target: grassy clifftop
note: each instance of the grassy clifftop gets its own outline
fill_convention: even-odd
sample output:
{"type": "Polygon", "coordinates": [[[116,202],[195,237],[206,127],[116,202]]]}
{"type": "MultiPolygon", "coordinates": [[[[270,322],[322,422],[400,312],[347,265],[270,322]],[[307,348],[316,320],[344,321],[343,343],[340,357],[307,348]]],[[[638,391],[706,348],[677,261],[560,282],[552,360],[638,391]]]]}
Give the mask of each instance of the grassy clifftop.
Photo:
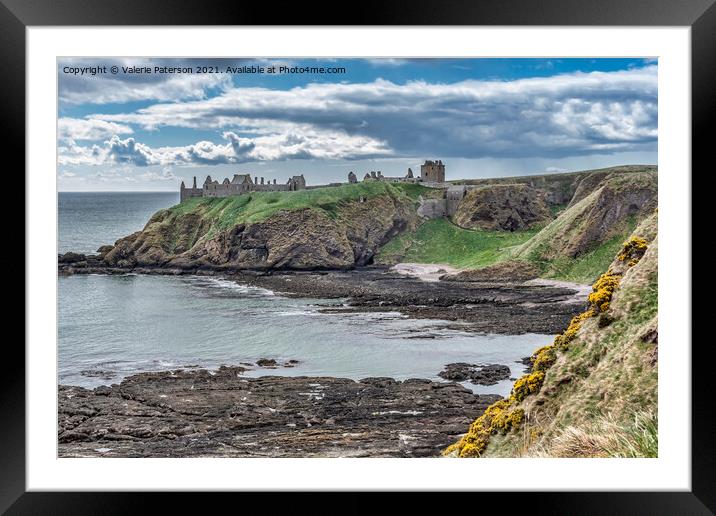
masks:
{"type": "Polygon", "coordinates": [[[658,454],[657,423],[658,284],[657,264],[658,260],[657,215],[653,214],[639,225],[613,261],[608,271],[595,283],[588,310],[574,318],[568,329],[556,338],[554,344],[534,351],[531,372],[516,381],[510,397],[495,404],[473,423],[465,437],[447,450],[446,454],[467,457],[518,456],[589,457],[652,457],[658,454]]]}
{"type": "Polygon", "coordinates": [[[650,172],[656,172],[657,167],[649,165],[625,165],[601,169],[536,175],[452,181],[456,184],[482,185],[517,184],[522,184],[545,191],[547,195],[546,200],[552,205],[565,205],[574,200],[579,200],[592,191],[606,176],[650,172]]]}
{"type": "MultiPolygon", "coordinates": [[[[417,184],[373,182],[363,182],[354,184],[287,192],[254,192],[246,195],[220,198],[191,198],[167,210],[172,214],[179,215],[194,213],[215,221],[219,228],[226,228],[235,224],[260,222],[281,211],[294,211],[309,209],[320,211],[332,218],[338,216],[339,206],[344,203],[381,196],[415,200],[421,195],[428,195],[432,190],[417,184]]],[[[161,211],[155,217],[161,216],[161,211]]]]}

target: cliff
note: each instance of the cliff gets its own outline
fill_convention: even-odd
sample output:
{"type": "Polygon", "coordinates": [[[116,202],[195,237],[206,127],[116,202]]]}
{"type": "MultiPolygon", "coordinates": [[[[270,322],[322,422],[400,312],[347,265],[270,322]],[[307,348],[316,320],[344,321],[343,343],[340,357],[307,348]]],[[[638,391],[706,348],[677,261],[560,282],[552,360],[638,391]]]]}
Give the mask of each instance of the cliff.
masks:
{"type": "Polygon", "coordinates": [[[551,213],[543,193],[523,184],[499,184],[483,186],[470,191],[466,195],[459,203],[453,221],[461,227],[471,229],[511,231],[528,228],[540,223],[548,222],[551,218],[551,213]]]}
{"type": "Polygon", "coordinates": [[[609,175],[616,175],[646,172],[656,172],[658,167],[649,165],[624,165],[600,169],[550,174],[467,180],[452,181],[453,184],[484,185],[523,184],[543,192],[546,201],[551,205],[558,206],[574,203],[590,193],[609,175]]]}
{"type": "Polygon", "coordinates": [[[658,188],[656,171],[598,174],[583,179],[568,207],[557,215],[554,220],[522,245],[510,251],[511,260],[523,260],[539,265],[541,277],[550,277],[590,283],[606,269],[623,242],[641,221],[652,213],[657,206],[658,188]]]}
{"type": "Polygon", "coordinates": [[[372,183],[293,192],[259,192],[237,197],[189,199],[178,205],[155,214],[142,230],[119,240],[110,248],[103,248],[102,259],[108,266],[125,267],[162,267],[186,269],[203,268],[259,269],[272,268],[301,269],[326,268],[348,268],[371,263],[377,249],[396,235],[417,225],[416,200],[423,188],[416,185],[396,185],[384,183],[372,183]]]}
{"type": "Polygon", "coordinates": [[[654,212],[640,224],[625,243],[607,271],[595,283],[585,311],[575,317],[566,330],[555,338],[554,344],[535,351],[531,359],[531,370],[515,382],[510,397],[495,403],[471,425],[464,437],[445,451],[446,455],[466,457],[522,456],[583,457],[637,456],[655,457],[658,451],[657,430],[657,376],[658,326],[657,321],[658,259],[657,216],[654,212]]]}
{"type": "Polygon", "coordinates": [[[446,219],[429,220],[416,229],[398,236],[381,249],[376,260],[382,263],[410,262],[447,264],[469,270],[460,277],[486,278],[490,277],[524,279],[525,274],[590,284],[605,271],[622,244],[641,220],[651,214],[657,205],[658,175],[656,167],[617,167],[610,169],[566,175],[566,179],[547,176],[524,178],[522,183],[513,184],[502,180],[485,180],[478,183],[484,186],[467,194],[458,207],[458,211],[452,223],[446,219]],[[563,203],[558,205],[549,202],[550,196],[555,197],[559,191],[563,203]],[[546,212],[544,202],[550,206],[546,212]]]}
{"type": "MultiPolygon", "coordinates": [[[[419,185],[376,181],[288,192],[253,192],[241,196],[221,198],[192,198],[154,214],[143,229],[108,246],[102,246],[95,257],[68,253],[58,258],[63,271],[146,268],[197,269],[343,269],[375,263],[391,264],[401,261],[447,264],[462,268],[477,269],[503,263],[499,276],[509,276],[512,270],[530,270],[530,275],[591,283],[608,265],[623,240],[657,204],[657,173],[655,167],[632,166],[552,176],[501,179],[476,181],[480,186],[461,199],[453,222],[443,217],[427,221],[417,213],[420,202],[444,195],[444,191],[419,185]]],[[[477,276],[492,276],[497,269],[489,269],[477,276]]]]}

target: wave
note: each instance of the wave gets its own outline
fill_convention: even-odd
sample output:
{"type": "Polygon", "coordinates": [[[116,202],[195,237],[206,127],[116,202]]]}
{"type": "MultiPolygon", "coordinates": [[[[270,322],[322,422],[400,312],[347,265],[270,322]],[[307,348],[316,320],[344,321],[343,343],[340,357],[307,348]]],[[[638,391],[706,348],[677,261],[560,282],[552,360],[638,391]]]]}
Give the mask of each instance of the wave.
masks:
{"type": "Polygon", "coordinates": [[[247,295],[261,297],[279,297],[276,293],[268,289],[247,285],[241,284],[231,280],[219,278],[212,278],[199,277],[191,279],[193,283],[212,288],[225,289],[247,295]]]}

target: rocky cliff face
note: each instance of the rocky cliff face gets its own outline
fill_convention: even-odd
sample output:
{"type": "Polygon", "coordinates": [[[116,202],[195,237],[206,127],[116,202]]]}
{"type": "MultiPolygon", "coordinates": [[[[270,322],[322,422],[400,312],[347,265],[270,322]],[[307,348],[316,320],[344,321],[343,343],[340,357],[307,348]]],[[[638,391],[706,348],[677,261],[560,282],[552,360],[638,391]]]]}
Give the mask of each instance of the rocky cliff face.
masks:
{"type": "Polygon", "coordinates": [[[347,201],[331,212],[321,209],[306,208],[293,211],[279,211],[262,221],[221,224],[213,214],[198,210],[163,210],[154,215],[143,230],[121,239],[102,256],[107,265],[120,267],[155,266],[188,269],[203,267],[242,269],[278,268],[283,269],[346,268],[371,263],[375,253],[381,245],[408,228],[412,228],[419,222],[414,203],[408,198],[383,195],[371,198],[347,201]]]}
{"type": "Polygon", "coordinates": [[[503,184],[486,186],[469,191],[458,205],[454,220],[457,225],[469,229],[492,230],[504,230],[511,231],[528,228],[536,224],[550,220],[551,214],[543,194],[525,184],[503,184]]]}
{"type": "Polygon", "coordinates": [[[552,222],[525,244],[516,254],[515,258],[530,258],[542,260],[552,260],[562,257],[575,258],[603,243],[609,239],[625,232],[629,223],[634,224],[652,213],[657,205],[657,171],[628,173],[584,178],[585,186],[575,193],[575,197],[584,195],[580,200],[572,201],[568,209],[563,212],[552,222]]]}

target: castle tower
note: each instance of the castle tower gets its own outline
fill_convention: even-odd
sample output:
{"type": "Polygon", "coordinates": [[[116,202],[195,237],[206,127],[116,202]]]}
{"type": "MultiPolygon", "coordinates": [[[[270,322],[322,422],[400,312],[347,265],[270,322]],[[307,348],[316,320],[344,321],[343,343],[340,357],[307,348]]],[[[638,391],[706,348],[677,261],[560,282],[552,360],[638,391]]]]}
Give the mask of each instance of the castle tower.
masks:
{"type": "MultiPolygon", "coordinates": [[[[193,179],[193,185],[192,187],[193,189],[197,189],[197,185],[196,176],[194,176],[193,179]]],[[[183,185],[183,182],[182,183],[183,185]]]]}
{"type": "Polygon", "coordinates": [[[357,183],[357,178],[356,174],[352,171],[350,171],[348,175],[348,179],[349,183],[357,183]]]}
{"type": "Polygon", "coordinates": [[[441,160],[433,161],[427,159],[421,167],[421,179],[426,182],[435,182],[440,183],[445,182],[445,167],[441,160]]]}

